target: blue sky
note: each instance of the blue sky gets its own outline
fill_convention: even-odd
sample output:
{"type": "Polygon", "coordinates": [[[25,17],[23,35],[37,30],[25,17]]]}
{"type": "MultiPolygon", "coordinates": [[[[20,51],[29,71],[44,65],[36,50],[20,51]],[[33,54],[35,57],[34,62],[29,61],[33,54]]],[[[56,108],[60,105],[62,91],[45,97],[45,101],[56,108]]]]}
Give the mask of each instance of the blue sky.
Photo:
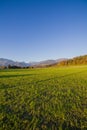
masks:
{"type": "Polygon", "coordinates": [[[12,59],[18,61],[27,61],[25,62],[34,61],[39,61],[48,59],[69,58],[76,56],[87,54],[87,0],[0,0],[0,56],[1,58],[5,58],[12,59]]]}

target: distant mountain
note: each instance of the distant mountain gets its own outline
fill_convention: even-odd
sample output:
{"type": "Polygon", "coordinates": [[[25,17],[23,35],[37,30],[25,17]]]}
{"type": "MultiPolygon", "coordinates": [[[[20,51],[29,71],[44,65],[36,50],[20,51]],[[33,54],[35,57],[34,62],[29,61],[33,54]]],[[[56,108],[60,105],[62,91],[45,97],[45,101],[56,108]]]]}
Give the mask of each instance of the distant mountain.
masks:
{"type": "Polygon", "coordinates": [[[0,66],[8,66],[9,64],[12,65],[15,63],[13,61],[8,59],[0,58],[0,66]]]}
{"type": "Polygon", "coordinates": [[[37,62],[34,64],[32,65],[35,67],[40,67],[51,66],[59,63],[59,62],[67,60],[68,59],[62,58],[61,59],[53,60],[46,60],[38,62],[37,62]]]}
{"type": "Polygon", "coordinates": [[[27,63],[23,62],[17,62],[12,60],[1,58],[0,59],[0,66],[6,66],[7,68],[8,65],[22,67],[26,67],[30,66],[35,67],[42,67],[46,66],[53,65],[62,61],[66,59],[64,59],[50,60],[46,60],[38,62],[31,62],[27,63]]]}
{"type": "Polygon", "coordinates": [[[1,58],[0,59],[0,66],[6,66],[7,68],[8,65],[15,66],[25,67],[29,66],[29,64],[24,62],[16,62],[12,60],[1,58]]]}

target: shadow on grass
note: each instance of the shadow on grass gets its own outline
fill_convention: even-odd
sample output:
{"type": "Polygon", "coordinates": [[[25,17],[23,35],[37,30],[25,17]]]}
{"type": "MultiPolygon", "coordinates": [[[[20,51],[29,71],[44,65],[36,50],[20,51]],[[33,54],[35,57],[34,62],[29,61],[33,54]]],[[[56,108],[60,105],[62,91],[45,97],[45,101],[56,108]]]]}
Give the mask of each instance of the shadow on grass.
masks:
{"type": "Polygon", "coordinates": [[[10,78],[15,77],[19,77],[24,76],[22,77],[27,76],[34,76],[38,74],[17,74],[15,75],[0,75],[0,78],[10,78]]]}
{"type": "Polygon", "coordinates": [[[0,113],[12,113],[12,111],[9,105],[0,105],[0,113]]]}
{"type": "Polygon", "coordinates": [[[13,86],[14,85],[11,86],[3,84],[0,86],[0,89],[4,89],[13,88],[17,87],[15,85],[13,86]]]}

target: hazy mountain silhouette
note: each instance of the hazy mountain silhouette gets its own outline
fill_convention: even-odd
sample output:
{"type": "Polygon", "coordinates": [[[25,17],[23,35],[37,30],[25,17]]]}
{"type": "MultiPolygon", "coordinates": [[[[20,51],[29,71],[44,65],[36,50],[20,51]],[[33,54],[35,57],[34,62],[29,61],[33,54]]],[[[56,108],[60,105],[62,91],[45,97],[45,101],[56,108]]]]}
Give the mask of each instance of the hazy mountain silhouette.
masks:
{"type": "Polygon", "coordinates": [[[0,58],[0,66],[9,66],[7,65],[16,66],[24,67],[31,66],[41,66],[52,65],[56,63],[58,63],[66,59],[64,58],[63,58],[55,60],[46,60],[38,62],[31,62],[27,63],[23,62],[18,62],[8,59],[0,58]]]}
{"type": "Polygon", "coordinates": [[[24,67],[29,66],[29,64],[24,62],[17,62],[12,60],[1,58],[0,59],[0,66],[6,66],[10,65],[13,66],[17,66],[24,67]]]}

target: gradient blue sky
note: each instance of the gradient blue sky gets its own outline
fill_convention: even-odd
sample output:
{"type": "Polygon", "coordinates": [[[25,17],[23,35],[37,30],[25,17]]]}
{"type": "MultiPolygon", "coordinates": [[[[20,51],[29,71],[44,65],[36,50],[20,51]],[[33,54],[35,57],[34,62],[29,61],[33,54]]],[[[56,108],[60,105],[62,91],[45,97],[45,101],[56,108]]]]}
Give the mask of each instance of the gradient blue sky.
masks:
{"type": "Polygon", "coordinates": [[[0,0],[0,56],[1,58],[5,58],[12,59],[18,61],[27,61],[25,62],[34,61],[39,61],[47,59],[69,58],[76,56],[87,54],[87,0],[0,0]]]}

